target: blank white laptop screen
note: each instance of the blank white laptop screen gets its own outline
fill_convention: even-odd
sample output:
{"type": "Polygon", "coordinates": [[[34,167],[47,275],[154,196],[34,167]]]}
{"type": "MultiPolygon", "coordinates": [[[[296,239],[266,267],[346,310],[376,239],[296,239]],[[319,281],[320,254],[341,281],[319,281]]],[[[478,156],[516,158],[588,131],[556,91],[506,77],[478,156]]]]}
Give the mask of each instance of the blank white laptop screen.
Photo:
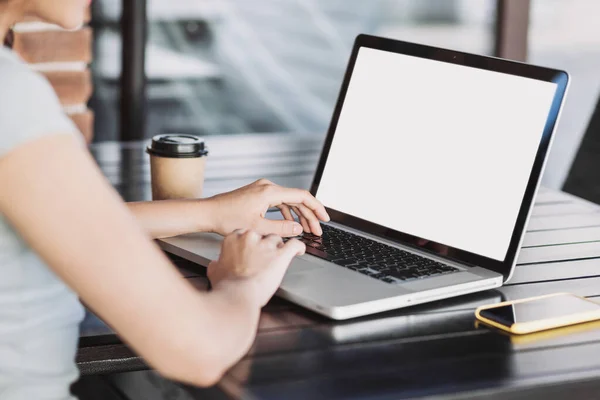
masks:
{"type": "Polygon", "coordinates": [[[500,261],[504,260],[557,86],[553,83],[362,47],[359,52],[316,197],[327,207],[393,229],[500,261]]]}

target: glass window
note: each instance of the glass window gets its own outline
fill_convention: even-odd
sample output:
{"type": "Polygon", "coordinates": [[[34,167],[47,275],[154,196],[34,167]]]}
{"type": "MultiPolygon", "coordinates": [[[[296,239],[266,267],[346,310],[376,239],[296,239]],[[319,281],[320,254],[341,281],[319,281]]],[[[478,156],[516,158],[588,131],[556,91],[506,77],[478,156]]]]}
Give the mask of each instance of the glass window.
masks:
{"type": "Polygon", "coordinates": [[[545,65],[566,70],[571,76],[571,84],[546,171],[543,183],[547,186],[557,188],[562,186],[586,128],[600,92],[600,25],[597,20],[600,13],[600,2],[593,0],[533,0],[531,7],[528,61],[535,64],[545,65]]]}
{"type": "MultiPolygon", "coordinates": [[[[354,37],[359,33],[370,33],[485,54],[491,54],[493,39],[492,29],[496,2],[491,0],[187,0],[148,0],[149,42],[147,47],[148,113],[147,136],[166,131],[188,132],[204,136],[224,134],[285,132],[320,135],[326,131],[354,37]]],[[[117,72],[119,42],[117,30],[105,28],[99,36],[99,63],[107,88],[117,72]]],[[[119,0],[101,0],[104,20],[117,23],[119,0]]]]}
{"type": "Polygon", "coordinates": [[[92,24],[94,35],[94,53],[92,65],[94,89],[93,95],[90,101],[90,107],[95,111],[94,141],[118,140],[119,130],[120,75],[121,71],[121,30],[120,21],[122,10],[122,0],[100,0],[92,2],[92,24]]]}

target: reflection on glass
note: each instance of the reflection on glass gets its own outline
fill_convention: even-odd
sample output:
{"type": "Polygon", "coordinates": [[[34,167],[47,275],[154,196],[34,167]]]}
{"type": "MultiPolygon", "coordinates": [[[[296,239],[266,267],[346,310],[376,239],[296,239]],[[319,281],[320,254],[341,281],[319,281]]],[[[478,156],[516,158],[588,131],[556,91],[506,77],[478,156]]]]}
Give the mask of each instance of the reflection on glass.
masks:
{"type": "MultiPolygon", "coordinates": [[[[495,0],[252,0],[148,0],[150,26],[147,60],[149,119],[147,136],[166,131],[190,132],[202,135],[283,132],[323,135],[327,127],[354,37],[359,33],[370,33],[485,54],[491,53],[491,26],[494,18],[495,0]]],[[[119,37],[116,23],[119,15],[120,0],[99,0],[96,5],[98,48],[95,69],[98,76],[99,95],[98,119],[109,124],[116,116],[114,84],[119,74],[119,37]]]]}

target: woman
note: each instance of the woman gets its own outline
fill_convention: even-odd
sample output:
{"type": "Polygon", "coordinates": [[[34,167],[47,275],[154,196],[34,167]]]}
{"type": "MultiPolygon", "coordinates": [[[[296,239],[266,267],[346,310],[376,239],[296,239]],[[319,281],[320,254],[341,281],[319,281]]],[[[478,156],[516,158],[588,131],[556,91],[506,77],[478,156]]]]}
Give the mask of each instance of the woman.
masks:
{"type": "MultiPolygon", "coordinates": [[[[304,252],[304,245],[295,239],[283,244],[281,236],[293,236],[305,231],[321,234],[319,220],[329,220],[323,206],[306,191],[281,188],[267,181],[260,181],[236,191],[205,200],[124,204],[103,177],[86,150],[70,120],[63,115],[56,97],[47,82],[29,69],[9,49],[1,47],[0,57],[0,399],[70,399],[69,386],[78,376],[74,361],[79,323],[84,315],[78,296],[100,315],[153,367],[167,377],[198,385],[212,385],[246,352],[253,341],[260,309],[274,293],[293,257],[304,252]],[[213,289],[207,293],[197,292],[183,279],[148,237],[163,237],[194,231],[210,231],[227,235],[220,258],[209,266],[208,273],[213,289]],[[271,206],[280,208],[286,220],[277,222],[264,220],[264,212],[271,206]],[[293,221],[291,210],[300,216],[301,226],[293,221]]],[[[69,29],[81,26],[88,0],[0,0],[0,44],[4,41],[13,23],[30,14],[69,29]]]]}

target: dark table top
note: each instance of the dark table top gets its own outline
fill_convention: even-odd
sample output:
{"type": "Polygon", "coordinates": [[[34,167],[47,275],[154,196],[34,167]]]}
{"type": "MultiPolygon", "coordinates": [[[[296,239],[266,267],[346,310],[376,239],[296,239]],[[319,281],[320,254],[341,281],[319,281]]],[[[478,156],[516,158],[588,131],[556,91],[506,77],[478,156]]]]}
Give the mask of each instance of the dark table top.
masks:
{"type": "MultiPolygon", "coordinates": [[[[438,398],[503,397],[517,393],[525,398],[563,398],[596,393],[600,386],[600,324],[591,324],[555,331],[550,335],[518,339],[475,325],[473,311],[478,305],[564,291],[592,298],[600,296],[600,207],[565,193],[540,188],[514,276],[508,284],[498,289],[344,322],[328,320],[276,297],[263,311],[256,341],[249,354],[230,370],[218,387],[230,397],[260,399],[409,398],[431,396],[438,398]]],[[[260,150],[251,158],[229,157],[227,140],[214,144],[213,165],[207,172],[207,192],[229,189],[253,180],[262,175],[288,186],[308,186],[320,144],[316,138],[286,138],[274,137],[256,139],[260,150]],[[224,166],[235,161],[239,163],[228,172],[224,166]]],[[[102,322],[90,314],[82,327],[82,336],[77,360],[83,374],[122,372],[145,368],[144,361],[122,344],[102,322]]],[[[147,197],[148,177],[141,146],[137,144],[125,150],[115,145],[107,145],[95,151],[95,155],[117,188],[127,197],[128,189],[139,187],[138,198],[147,197]],[[118,149],[137,171],[125,177],[110,172],[125,169],[114,160],[107,164],[102,162],[118,149]]],[[[174,257],[183,277],[203,291],[206,287],[203,268],[174,257]]],[[[242,137],[247,148],[255,139],[242,137]]],[[[193,389],[187,388],[190,398],[196,398],[193,389]]]]}

